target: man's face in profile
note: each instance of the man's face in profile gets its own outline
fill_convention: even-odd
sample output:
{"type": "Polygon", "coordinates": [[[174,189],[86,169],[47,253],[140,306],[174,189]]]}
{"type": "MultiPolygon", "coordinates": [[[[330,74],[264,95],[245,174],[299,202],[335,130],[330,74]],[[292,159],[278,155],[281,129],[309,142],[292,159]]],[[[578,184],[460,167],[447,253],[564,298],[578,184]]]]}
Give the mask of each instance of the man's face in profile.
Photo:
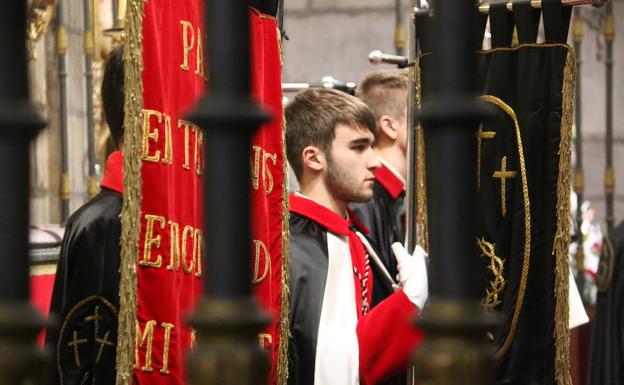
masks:
{"type": "Polygon", "coordinates": [[[328,190],[334,198],[346,202],[366,202],[373,196],[374,174],[380,164],[372,148],[374,138],[373,133],[363,127],[338,124],[335,129],[335,137],[332,143],[331,149],[327,155],[327,168],[324,175],[324,181],[328,190]]]}

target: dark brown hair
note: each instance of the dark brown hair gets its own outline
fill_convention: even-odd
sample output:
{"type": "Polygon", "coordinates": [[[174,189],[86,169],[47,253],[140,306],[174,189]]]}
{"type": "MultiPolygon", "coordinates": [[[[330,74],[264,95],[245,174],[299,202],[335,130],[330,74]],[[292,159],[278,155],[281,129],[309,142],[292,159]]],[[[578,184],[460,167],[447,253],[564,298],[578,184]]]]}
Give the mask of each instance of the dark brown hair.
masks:
{"type": "Polygon", "coordinates": [[[107,60],[102,81],[101,91],[102,103],[106,120],[109,127],[113,144],[118,148],[123,139],[124,125],[124,75],[123,46],[121,45],[112,50],[107,60]]]}
{"type": "Polygon", "coordinates": [[[308,146],[316,146],[327,154],[331,149],[331,144],[335,136],[335,128],[339,124],[367,129],[374,133],[375,125],[374,117],[364,103],[355,97],[342,92],[331,89],[313,88],[300,92],[291,103],[287,105],[285,112],[286,132],[285,136],[288,161],[299,181],[303,173],[302,154],[303,149],[308,146]]]}

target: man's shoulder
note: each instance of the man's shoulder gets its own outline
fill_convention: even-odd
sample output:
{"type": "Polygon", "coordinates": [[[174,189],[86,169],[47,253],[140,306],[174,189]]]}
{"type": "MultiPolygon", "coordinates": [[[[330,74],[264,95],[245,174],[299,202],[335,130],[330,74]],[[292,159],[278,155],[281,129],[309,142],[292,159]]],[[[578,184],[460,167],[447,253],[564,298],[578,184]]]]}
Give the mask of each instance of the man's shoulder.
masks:
{"type": "Polygon", "coordinates": [[[290,211],[289,216],[289,231],[291,235],[304,235],[315,234],[319,231],[324,230],[322,226],[314,220],[307,217],[296,212],[290,211]]]}
{"type": "Polygon", "coordinates": [[[88,229],[94,226],[107,226],[120,224],[120,217],[122,206],[122,194],[108,189],[104,189],[82,206],[74,213],[69,218],[67,224],[67,229],[88,229]]]}
{"type": "Polygon", "coordinates": [[[290,255],[293,260],[302,259],[306,259],[310,256],[315,257],[321,252],[326,251],[327,247],[327,230],[315,221],[297,213],[290,212],[289,225],[289,237],[290,255]]]}

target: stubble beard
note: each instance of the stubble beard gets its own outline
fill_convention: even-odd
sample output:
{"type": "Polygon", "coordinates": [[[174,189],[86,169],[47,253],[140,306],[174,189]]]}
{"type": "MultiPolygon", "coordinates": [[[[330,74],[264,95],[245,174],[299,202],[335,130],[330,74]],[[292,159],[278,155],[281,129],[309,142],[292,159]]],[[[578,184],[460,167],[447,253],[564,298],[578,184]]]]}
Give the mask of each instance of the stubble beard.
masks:
{"type": "Polygon", "coordinates": [[[325,175],[325,183],[330,193],[335,199],[339,199],[351,203],[360,203],[368,201],[372,198],[372,189],[364,189],[360,188],[360,184],[364,181],[356,181],[347,171],[336,164],[332,159],[328,157],[327,162],[328,166],[325,175]]]}

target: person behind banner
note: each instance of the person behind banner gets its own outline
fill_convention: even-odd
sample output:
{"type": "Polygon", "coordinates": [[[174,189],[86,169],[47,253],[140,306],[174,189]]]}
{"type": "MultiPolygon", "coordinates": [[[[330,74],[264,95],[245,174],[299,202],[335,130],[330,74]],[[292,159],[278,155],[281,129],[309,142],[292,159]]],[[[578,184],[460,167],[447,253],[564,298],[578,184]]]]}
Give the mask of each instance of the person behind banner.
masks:
{"type": "MultiPolygon", "coordinates": [[[[370,236],[375,247],[379,252],[379,256],[391,277],[395,277],[398,272],[395,259],[391,247],[396,242],[405,243],[405,208],[404,204],[407,169],[407,103],[409,78],[407,69],[393,69],[369,72],[358,85],[356,94],[370,109],[375,119],[375,140],[373,146],[381,165],[376,171],[372,199],[364,203],[358,203],[351,206],[354,211],[371,232],[370,236]]],[[[394,289],[383,280],[376,276],[373,303],[374,305],[393,293],[394,289]]]]}
{"type": "Polygon", "coordinates": [[[290,280],[289,317],[291,336],[289,343],[289,385],[373,384],[405,369],[411,351],[422,339],[422,333],[410,325],[410,319],[422,309],[428,297],[426,266],[421,248],[415,256],[408,255],[399,243],[394,245],[401,289],[371,308],[373,281],[372,271],[378,268],[369,257],[368,242],[363,239],[368,230],[348,207],[348,203],[368,201],[373,195],[374,174],[381,164],[371,146],[374,139],[375,121],[365,104],[353,96],[332,89],[309,89],[298,94],[285,110],[287,157],[300,185],[299,192],[290,196],[290,280]]]}
{"type": "Polygon", "coordinates": [[[116,375],[115,369],[119,279],[122,195],[123,188],[122,167],[123,162],[124,72],[122,48],[118,47],[112,51],[107,61],[101,89],[104,111],[114,145],[118,150],[109,155],[99,193],[80,208],[68,219],[59,257],[51,303],[50,314],[55,321],[46,330],[46,344],[53,354],[53,371],[50,383],[68,385],[95,384],[114,384],[116,375]]]}

